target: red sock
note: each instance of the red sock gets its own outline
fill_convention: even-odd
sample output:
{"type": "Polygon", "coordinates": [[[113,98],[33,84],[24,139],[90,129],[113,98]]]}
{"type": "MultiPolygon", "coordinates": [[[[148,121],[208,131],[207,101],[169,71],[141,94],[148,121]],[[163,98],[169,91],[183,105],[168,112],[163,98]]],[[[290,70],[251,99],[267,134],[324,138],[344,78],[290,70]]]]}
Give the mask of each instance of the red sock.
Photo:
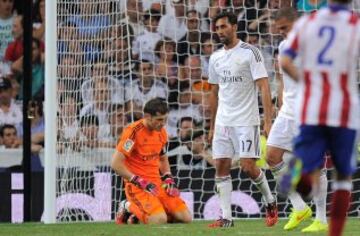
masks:
{"type": "Polygon", "coordinates": [[[350,191],[339,189],[334,192],[333,196],[331,209],[330,216],[330,236],[341,236],[344,226],[347,214],[348,209],[350,204],[350,195],[351,195],[350,191]]]}

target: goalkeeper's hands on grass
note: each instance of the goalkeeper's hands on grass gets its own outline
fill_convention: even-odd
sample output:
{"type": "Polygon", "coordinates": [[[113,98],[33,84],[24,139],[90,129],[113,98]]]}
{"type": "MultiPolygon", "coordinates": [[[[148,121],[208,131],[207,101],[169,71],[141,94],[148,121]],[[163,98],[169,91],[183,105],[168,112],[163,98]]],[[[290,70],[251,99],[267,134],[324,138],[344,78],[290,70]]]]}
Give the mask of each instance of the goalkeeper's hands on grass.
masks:
{"type": "Polygon", "coordinates": [[[155,184],[152,183],[138,176],[134,175],[130,180],[130,182],[149,193],[150,193],[156,196],[157,194],[158,196],[158,189],[155,184]]]}
{"type": "Polygon", "coordinates": [[[162,186],[166,191],[166,193],[170,196],[176,197],[180,195],[180,192],[176,185],[174,180],[171,174],[164,174],[161,179],[162,179],[163,183],[162,186]]]}

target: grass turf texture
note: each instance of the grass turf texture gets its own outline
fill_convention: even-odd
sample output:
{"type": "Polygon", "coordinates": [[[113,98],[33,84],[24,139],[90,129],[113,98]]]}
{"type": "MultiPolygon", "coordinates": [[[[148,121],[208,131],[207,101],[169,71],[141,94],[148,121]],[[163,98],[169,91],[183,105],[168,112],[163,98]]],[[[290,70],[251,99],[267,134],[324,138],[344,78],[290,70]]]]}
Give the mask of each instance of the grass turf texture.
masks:
{"type": "MultiPolygon", "coordinates": [[[[301,233],[301,229],[309,225],[312,222],[309,220],[302,223],[298,229],[291,231],[285,231],[282,229],[287,220],[281,220],[276,226],[271,228],[265,227],[263,219],[255,220],[235,220],[235,228],[219,229],[211,229],[207,227],[210,221],[195,221],[190,224],[170,224],[157,226],[155,225],[128,225],[118,226],[113,223],[70,223],[46,225],[39,223],[11,224],[0,224],[0,236],[20,236],[24,235],[39,236],[70,236],[74,235],[95,236],[112,236],[116,235],[123,236],[209,236],[221,236],[229,235],[233,236],[240,235],[254,235],[258,236],[267,235],[271,236],[279,235],[283,236],[290,235],[306,235],[301,233]]],[[[360,218],[352,218],[347,221],[344,236],[360,236],[360,218]]],[[[326,233],[318,233],[317,235],[326,235],[326,233]]]]}

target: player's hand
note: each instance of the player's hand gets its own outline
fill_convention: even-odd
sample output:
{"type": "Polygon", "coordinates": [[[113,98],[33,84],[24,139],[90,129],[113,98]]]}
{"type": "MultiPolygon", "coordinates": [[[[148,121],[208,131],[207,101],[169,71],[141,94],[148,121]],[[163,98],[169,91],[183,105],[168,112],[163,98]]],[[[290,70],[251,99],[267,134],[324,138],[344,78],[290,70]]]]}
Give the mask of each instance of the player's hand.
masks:
{"type": "Polygon", "coordinates": [[[166,190],[166,193],[170,196],[176,197],[180,195],[180,192],[176,186],[175,182],[173,178],[170,174],[165,174],[162,178],[163,183],[162,187],[166,190]]]}
{"type": "Polygon", "coordinates": [[[138,176],[134,175],[130,180],[130,182],[149,193],[150,193],[156,196],[158,193],[158,189],[155,184],[152,183],[138,176]]]}

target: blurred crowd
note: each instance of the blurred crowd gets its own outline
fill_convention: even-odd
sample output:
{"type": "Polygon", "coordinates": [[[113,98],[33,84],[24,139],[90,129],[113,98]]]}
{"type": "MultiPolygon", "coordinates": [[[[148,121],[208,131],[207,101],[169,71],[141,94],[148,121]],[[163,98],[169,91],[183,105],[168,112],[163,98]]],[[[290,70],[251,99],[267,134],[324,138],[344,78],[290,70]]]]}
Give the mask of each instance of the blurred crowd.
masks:
{"type": "MultiPolygon", "coordinates": [[[[277,87],[278,67],[276,61],[278,44],[282,39],[274,27],[272,19],[273,12],[282,7],[291,6],[296,7],[300,13],[311,12],[326,4],[326,0],[120,0],[57,0],[57,61],[57,87],[58,109],[57,135],[58,153],[69,153],[98,148],[114,148],[123,129],[128,123],[142,118],[142,105],[156,96],[168,101],[170,109],[168,123],[166,127],[170,138],[168,149],[171,166],[178,168],[205,168],[212,164],[211,153],[211,145],[207,142],[210,114],[208,97],[211,86],[207,81],[207,74],[209,57],[221,45],[213,31],[211,19],[220,11],[234,11],[238,17],[238,35],[240,39],[259,48],[264,56],[271,84],[275,116],[277,103],[277,87]]],[[[0,0],[0,148],[20,148],[22,144],[22,94],[24,77],[23,72],[23,22],[21,1],[9,0],[0,0]]],[[[32,151],[35,156],[44,146],[44,114],[43,110],[44,90],[45,11],[45,0],[35,0],[33,14],[32,73],[32,101],[30,105],[31,115],[32,151]]],[[[359,1],[355,0],[352,9],[359,9],[359,1]]]]}

